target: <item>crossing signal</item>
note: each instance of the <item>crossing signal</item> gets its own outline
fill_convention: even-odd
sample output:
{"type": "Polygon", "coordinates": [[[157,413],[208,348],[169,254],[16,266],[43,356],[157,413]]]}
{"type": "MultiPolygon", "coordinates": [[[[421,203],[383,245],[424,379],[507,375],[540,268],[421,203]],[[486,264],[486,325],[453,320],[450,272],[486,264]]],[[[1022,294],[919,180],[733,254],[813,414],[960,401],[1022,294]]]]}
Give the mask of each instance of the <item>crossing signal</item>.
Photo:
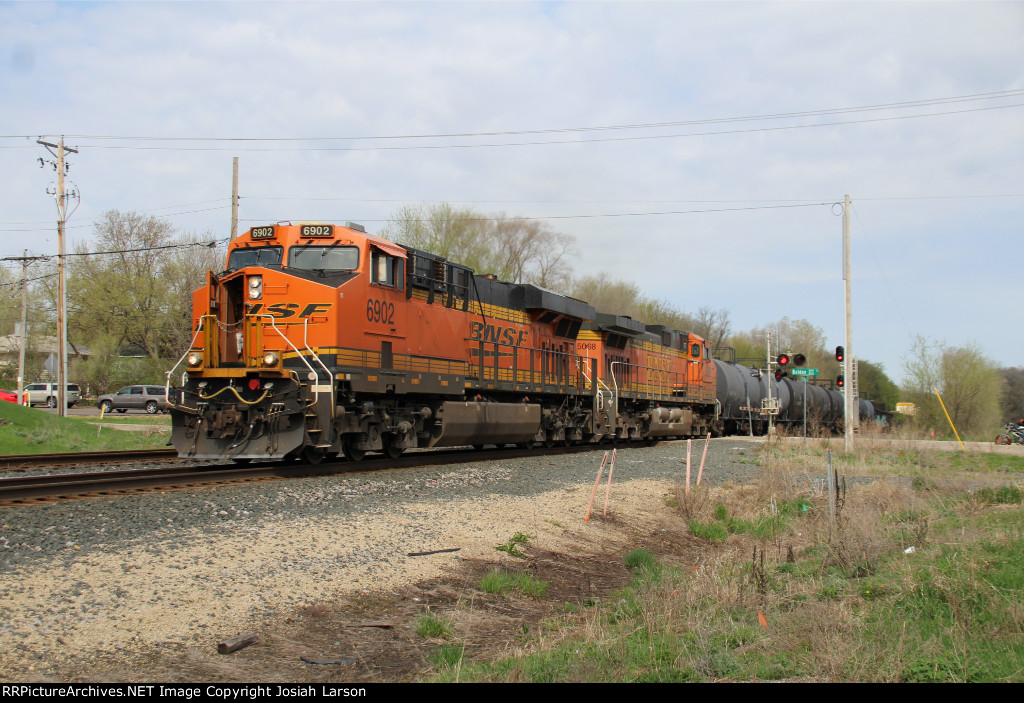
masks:
{"type": "Polygon", "coordinates": [[[793,365],[799,367],[803,366],[806,362],[806,358],[804,354],[796,353],[793,358],[793,365]]]}
{"type": "Polygon", "coordinates": [[[784,367],[789,364],[790,360],[789,354],[784,353],[777,356],[777,365],[784,367]]]}
{"type": "Polygon", "coordinates": [[[838,375],[836,380],[837,386],[841,388],[845,386],[845,382],[844,377],[843,375],[838,375]]]}
{"type": "Polygon", "coordinates": [[[777,369],[774,373],[775,379],[778,381],[787,376],[788,375],[785,371],[781,369],[777,369]]]}
{"type": "Polygon", "coordinates": [[[838,362],[844,361],[845,355],[845,351],[843,346],[837,346],[835,352],[835,357],[838,362]]]}

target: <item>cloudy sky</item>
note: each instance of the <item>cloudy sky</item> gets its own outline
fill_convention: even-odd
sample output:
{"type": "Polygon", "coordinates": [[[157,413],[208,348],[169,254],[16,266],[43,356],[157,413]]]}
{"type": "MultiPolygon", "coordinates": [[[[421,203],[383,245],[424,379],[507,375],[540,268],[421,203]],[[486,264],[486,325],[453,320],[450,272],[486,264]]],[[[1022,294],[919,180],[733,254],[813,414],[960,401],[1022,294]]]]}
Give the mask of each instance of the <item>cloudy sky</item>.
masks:
{"type": "Polygon", "coordinates": [[[67,229],[71,242],[89,242],[96,217],[113,208],[165,217],[181,230],[229,235],[232,156],[239,157],[242,226],[285,220],[356,221],[377,232],[401,204],[446,201],[488,212],[543,219],[578,242],[578,275],[604,271],[691,312],[703,306],[729,309],[735,330],[747,330],[785,317],[806,319],[825,330],[831,345],[843,342],[842,198],[852,196],[854,351],[900,379],[902,359],[917,333],[955,346],[976,343],[1000,366],[1023,366],[1024,326],[1020,323],[1024,180],[1024,4],[1009,2],[371,2],[65,2],[0,3],[0,257],[56,253],[54,174],[36,161],[49,156],[35,140],[65,138],[71,148],[69,182],[82,196],[67,229]]]}

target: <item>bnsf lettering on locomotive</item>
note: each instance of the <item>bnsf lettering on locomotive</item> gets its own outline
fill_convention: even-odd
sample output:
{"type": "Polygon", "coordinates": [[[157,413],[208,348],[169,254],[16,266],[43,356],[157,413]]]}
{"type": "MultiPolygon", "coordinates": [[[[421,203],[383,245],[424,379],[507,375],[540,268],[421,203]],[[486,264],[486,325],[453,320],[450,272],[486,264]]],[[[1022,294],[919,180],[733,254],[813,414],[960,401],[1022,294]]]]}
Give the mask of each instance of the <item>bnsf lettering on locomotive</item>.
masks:
{"type": "Polygon", "coordinates": [[[528,342],[528,330],[517,330],[512,327],[505,327],[474,321],[471,326],[470,340],[504,344],[512,346],[522,346],[528,342]]]}
{"type": "MultiPolygon", "coordinates": [[[[248,311],[248,315],[255,315],[268,314],[277,319],[286,319],[296,316],[296,311],[300,307],[298,303],[277,303],[270,305],[265,308],[262,303],[255,303],[248,311]]],[[[298,315],[300,319],[306,318],[313,315],[325,313],[332,307],[332,303],[311,303],[306,305],[298,315]]]]}

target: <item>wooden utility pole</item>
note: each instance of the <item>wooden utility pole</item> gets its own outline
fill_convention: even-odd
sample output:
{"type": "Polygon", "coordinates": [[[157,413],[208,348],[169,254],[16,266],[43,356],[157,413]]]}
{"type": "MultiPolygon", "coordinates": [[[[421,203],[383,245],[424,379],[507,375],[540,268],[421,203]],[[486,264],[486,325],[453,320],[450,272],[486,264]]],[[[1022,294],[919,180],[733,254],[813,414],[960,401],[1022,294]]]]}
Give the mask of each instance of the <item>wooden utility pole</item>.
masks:
{"type": "Polygon", "coordinates": [[[79,153],[75,149],[65,148],[62,136],[56,146],[38,139],[37,143],[47,147],[57,149],[57,162],[56,166],[58,181],[56,194],[58,213],[58,312],[57,407],[58,415],[67,417],[66,391],[67,379],[67,337],[65,263],[64,226],[66,220],[65,165],[65,152],[79,153]]]}
{"type": "Polygon", "coordinates": [[[843,221],[843,268],[845,323],[844,388],[844,417],[845,451],[849,453],[853,451],[853,440],[854,420],[857,409],[854,404],[853,390],[851,381],[853,353],[852,340],[852,324],[850,258],[850,212],[851,202],[848,193],[844,198],[843,221]]]}
{"type": "Polygon", "coordinates": [[[231,239],[237,238],[238,218],[238,157],[234,157],[233,160],[232,198],[231,239]]]}
{"type": "Polygon", "coordinates": [[[22,291],[21,332],[21,337],[19,347],[18,384],[18,390],[17,401],[19,405],[23,402],[24,392],[24,374],[25,356],[27,344],[27,266],[29,262],[27,249],[24,251],[22,264],[23,268],[22,291]]]}

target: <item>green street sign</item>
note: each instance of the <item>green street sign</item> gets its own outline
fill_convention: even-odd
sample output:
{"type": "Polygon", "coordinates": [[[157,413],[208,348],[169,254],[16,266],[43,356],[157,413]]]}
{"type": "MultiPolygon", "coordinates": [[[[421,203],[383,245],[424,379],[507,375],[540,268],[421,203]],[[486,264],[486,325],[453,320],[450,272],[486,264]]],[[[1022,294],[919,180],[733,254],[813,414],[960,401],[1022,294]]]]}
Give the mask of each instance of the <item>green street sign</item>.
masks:
{"type": "Polygon", "coordinates": [[[817,368],[795,368],[790,371],[791,376],[818,376],[819,372],[817,368]]]}

